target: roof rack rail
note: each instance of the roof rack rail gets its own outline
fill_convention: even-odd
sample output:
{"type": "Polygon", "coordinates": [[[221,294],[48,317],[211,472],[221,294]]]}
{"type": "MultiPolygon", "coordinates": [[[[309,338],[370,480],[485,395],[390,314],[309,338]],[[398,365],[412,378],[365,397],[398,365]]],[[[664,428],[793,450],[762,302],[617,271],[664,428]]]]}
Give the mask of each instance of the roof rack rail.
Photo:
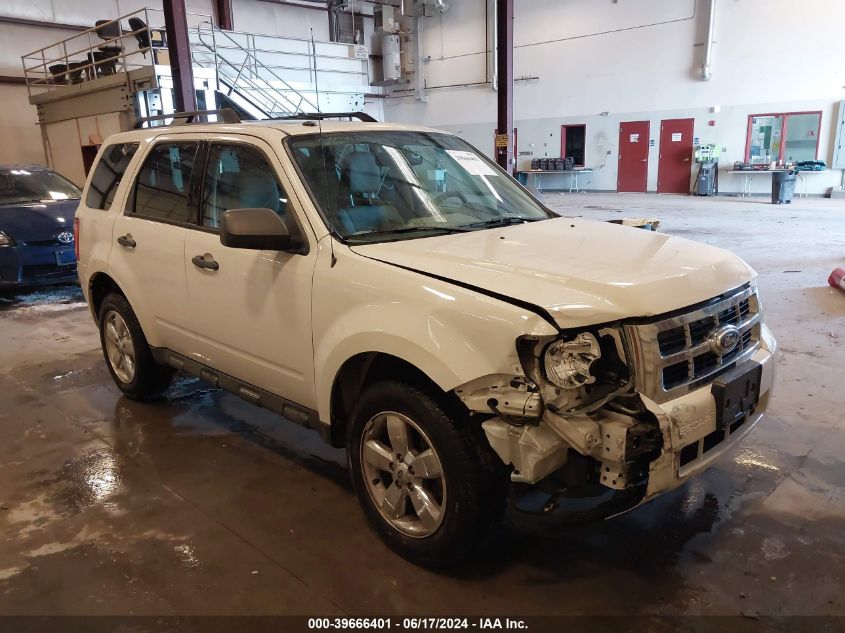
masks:
{"type": "Polygon", "coordinates": [[[207,117],[210,115],[216,115],[220,117],[223,123],[242,123],[241,119],[233,109],[229,108],[223,108],[216,110],[204,110],[184,112],[177,112],[173,113],[140,118],[137,121],[134,128],[139,129],[143,128],[145,123],[169,119],[174,119],[170,125],[179,125],[195,123],[198,117],[207,117]]]}
{"type": "Polygon", "coordinates": [[[365,112],[343,112],[341,113],[299,113],[291,115],[278,117],[272,117],[271,120],[320,120],[336,118],[346,118],[351,119],[356,118],[363,122],[375,123],[379,121],[365,112]]]}

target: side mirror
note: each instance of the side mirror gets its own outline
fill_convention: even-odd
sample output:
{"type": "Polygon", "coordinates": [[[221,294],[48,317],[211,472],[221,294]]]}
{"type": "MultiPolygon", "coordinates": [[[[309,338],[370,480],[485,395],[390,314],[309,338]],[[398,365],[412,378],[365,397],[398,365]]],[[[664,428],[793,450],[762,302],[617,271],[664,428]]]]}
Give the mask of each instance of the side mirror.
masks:
{"type": "Polygon", "coordinates": [[[289,250],[293,244],[289,230],[283,220],[274,212],[267,208],[245,208],[226,210],[222,216],[220,224],[220,241],[226,247],[259,250],[273,250],[280,251],[289,250]]]}

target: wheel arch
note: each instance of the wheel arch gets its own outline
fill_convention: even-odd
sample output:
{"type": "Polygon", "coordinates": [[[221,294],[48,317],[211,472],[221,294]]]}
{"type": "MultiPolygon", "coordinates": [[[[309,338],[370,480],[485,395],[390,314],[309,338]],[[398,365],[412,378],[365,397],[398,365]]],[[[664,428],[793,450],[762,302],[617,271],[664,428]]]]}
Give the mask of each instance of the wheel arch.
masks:
{"type": "Polygon", "coordinates": [[[458,398],[425,371],[413,363],[397,355],[381,351],[369,351],[358,353],[346,359],[340,366],[335,374],[331,385],[328,418],[330,425],[330,438],[333,446],[342,447],[346,446],[346,432],[349,422],[349,416],[359,394],[370,385],[386,380],[394,380],[416,387],[432,396],[445,407],[458,411],[465,408],[458,398]]]}
{"type": "Polygon", "coordinates": [[[88,283],[89,301],[89,306],[95,320],[99,319],[100,308],[105,297],[114,292],[121,295],[129,301],[129,299],[119,284],[106,272],[97,272],[91,276],[88,283]]]}

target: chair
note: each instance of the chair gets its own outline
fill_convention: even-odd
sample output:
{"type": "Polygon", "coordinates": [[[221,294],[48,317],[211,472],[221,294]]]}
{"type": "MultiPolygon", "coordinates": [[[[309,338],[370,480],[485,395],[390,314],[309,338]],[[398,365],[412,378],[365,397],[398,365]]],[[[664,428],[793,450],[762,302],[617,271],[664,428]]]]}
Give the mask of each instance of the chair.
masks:
{"type": "Polygon", "coordinates": [[[351,205],[338,210],[337,218],[348,234],[364,231],[374,230],[385,220],[398,219],[398,213],[395,207],[378,198],[378,194],[382,187],[382,175],[375,158],[372,153],[365,151],[355,151],[346,156],[341,167],[341,179],[347,189],[351,205]]]}
{"type": "MultiPolygon", "coordinates": [[[[130,17],[128,21],[130,29],[133,32],[138,44],[139,49],[143,51],[147,49],[151,49],[155,63],[158,63],[158,54],[162,51],[156,50],[166,46],[161,29],[150,29],[144,21],[137,17],[130,17]]],[[[142,52],[142,56],[146,57],[146,52],[142,52]]]]}
{"type": "MultiPolygon", "coordinates": [[[[134,35],[138,43],[139,48],[143,50],[144,49],[151,48],[150,33],[145,22],[137,17],[130,17],[128,20],[130,30],[134,32],[134,35]]],[[[147,54],[143,53],[144,57],[147,54]]]]}
{"type": "Polygon", "coordinates": [[[48,69],[51,75],[51,83],[56,84],[64,84],[68,83],[68,76],[65,74],[68,68],[68,66],[64,64],[56,64],[48,66],[48,69]]]}
{"type": "Polygon", "coordinates": [[[119,37],[122,35],[122,31],[119,22],[111,20],[97,20],[95,23],[95,29],[99,37],[104,40],[111,40],[119,37]]]}
{"type": "MultiPolygon", "coordinates": [[[[97,52],[89,53],[89,59],[95,66],[95,75],[113,75],[116,71],[116,60],[124,50],[122,46],[118,45],[103,45],[98,47],[99,55],[97,52]]],[[[104,40],[111,40],[119,37],[123,34],[119,22],[108,20],[97,20],[95,23],[96,32],[99,37],[104,40]]]]}
{"type": "Polygon", "coordinates": [[[104,76],[116,74],[116,62],[118,58],[118,54],[110,51],[101,51],[99,50],[88,53],[89,62],[94,66],[94,76],[104,76]]]}
{"type": "Polygon", "coordinates": [[[84,67],[88,65],[88,61],[71,61],[68,65],[68,73],[69,83],[74,84],[82,83],[84,67]]]}

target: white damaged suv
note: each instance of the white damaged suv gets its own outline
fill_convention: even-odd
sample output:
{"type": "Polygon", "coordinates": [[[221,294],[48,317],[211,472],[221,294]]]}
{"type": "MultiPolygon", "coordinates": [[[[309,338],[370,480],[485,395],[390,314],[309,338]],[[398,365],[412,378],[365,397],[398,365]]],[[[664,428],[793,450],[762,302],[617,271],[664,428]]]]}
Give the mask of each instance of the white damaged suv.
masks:
{"type": "Polygon", "coordinates": [[[768,404],[773,381],[775,341],[763,322],[753,269],[729,252],[667,235],[605,223],[558,217],[468,143],[446,132],[389,124],[302,120],[161,126],[114,135],[102,146],[76,215],[80,280],[100,332],[105,359],[117,386],[130,398],[145,399],[164,392],[175,369],[187,372],[315,430],[334,446],[346,447],[354,486],[371,525],[395,551],[422,565],[456,562],[484,544],[506,510],[579,519],[615,515],[676,487],[708,465],[757,424],[768,404]]]}

